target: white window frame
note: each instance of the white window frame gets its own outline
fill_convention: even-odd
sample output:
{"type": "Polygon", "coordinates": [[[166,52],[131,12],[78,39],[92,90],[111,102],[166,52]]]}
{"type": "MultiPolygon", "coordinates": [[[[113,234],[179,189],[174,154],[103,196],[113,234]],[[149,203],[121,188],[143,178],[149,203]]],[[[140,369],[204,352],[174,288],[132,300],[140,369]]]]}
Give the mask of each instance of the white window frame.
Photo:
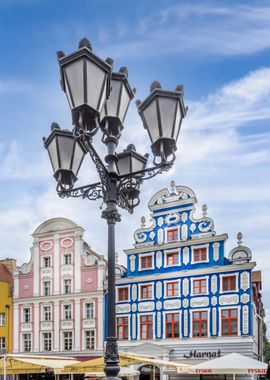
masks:
{"type": "Polygon", "coordinates": [[[70,252],[64,252],[63,255],[63,265],[72,265],[72,253],[70,252]],[[70,262],[66,263],[66,257],[70,257],[70,262]]]}
{"type": "Polygon", "coordinates": [[[122,318],[124,317],[128,317],[128,339],[126,340],[122,340],[119,342],[126,342],[130,340],[131,334],[131,329],[130,331],[131,325],[131,318],[130,314],[117,314],[116,317],[116,336],[117,334],[117,319],[118,317],[122,318]]]}
{"type": "Polygon", "coordinates": [[[62,346],[62,351],[71,351],[73,350],[74,342],[74,336],[73,331],[69,331],[71,330],[67,331],[63,331],[62,334],[62,342],[63,348],[62,346]],[[67,333],[71,334],[71,348],[69,349],[65,349],[65,334],[67,334],[67,333]]]}
{"type": "Polygon", "coordinates": [[[240,322],[241,306],[237,305],[233,305],[229,306],[223,306],[218,308],[219,317],[218,320],[219,325],[218,328],[218,336],[224,338],[232,338],[236,337],[241,336],[241,329],[240,322]],[[238,311],[238,326],[237,324],[238,330],[238,335],[232,336],[223,336],[222,333],[222,310],[226,310],[228,309],[237,309],[238,311]]]}
{"type": "Polygon", "coordinates": [[[222,294],[236,293],[239,292],[239,272],[231,272],[220,274],[219,279],[220,280],[219,293],[222,294]],[[232,276],[236,276],[236,286],[235,290],[223,290],[223,278],[226,277],[230,277],[232,276]]]}
{"type": "Polygon", "coordinates": [[[180,254],[180,249],[176,248],[175,249],[165,250],[164,253],[164,267],[166,268],[179,266],[181,265],[180,254]],[[178,253],[178,264],[174,264],[170,265],[167,264],[167,255],[173,253],[178,253]]]}
{"type": "Polygon", "coordinates": [[[138,284],[138,288],[139,292],[138,297],[138,301],[145,301],[154,300],[154,282],[149,282],[145,283],[142,283],[138,284]],[[141,287],[144,286],[148,286],[146,285],[151,285],[152,287],[152,297],[150,298],[141,298],[141,287]]]}
{"type": "Polygon", "coordinates": [[[130,285],[120,285],[122,286],[117,286],[116,289],[117,289],[116,294],[116,298],[118,303],[121,303],[130,302],[130,285]],[[122,288],[128,288],[128,299],[126,300],[119,300],[119,289],[121,289],[122,288]]]}
{"type": "Polygon", "coordinates": [[[70,278],[64,278],[63,281],[63,294],[68,295],[66,294],[71,294],[72,292],[72,279],[70,278]],[[68,290],[70,291],[66,292],[66,283],[68,280],[68,290]]]}
{"type": "Polygon", "coordinates": [[[52,309],[51,305],[43,305],[42,310],[42,320],[45,321],[52,321],[52,309]],[[49,315],[49,319],[46,319],[47,312],[49,315]],[[48,308],[49,310],[49,311],[44,309],[48,308]]]}
{"type": "Polygon", "coordinates": [[[171,279],[169,280],[165,280],[164,283],[164,290],[163,294],[164,294],[163,298],[166,299],[176,298],[180,298],[180,279],[171,279]],[[178,282],[179,286],[179,294],[176,296],[168,296],[167,291],[167,283],[171,283],[174,282],[178,282]]]}
{"type": "Polygon", "coordinates": [[[6,313],[0,313],[0,327],[7,325],[6,324],[6,313]]]}
{"type": "Polygon", "coordinates": [[[191,310],[190,311],[190,338],[195,339],[199,339],[199,340],[207,338],[211,337],[210,336],[210,308],[195,308],[191,310]],[[207,312],[207,336],[203,337],[193,337],[193,312],[207,312]]]}
{"type": "MultiPolygon", "coordinates": [[[[95,329],[91,329],[89,330],[84,330],[83,337],[84,341],[83,342],[83,346],[86,351],[92,351],[96,350],[96,333],[95,329]],[[94,338],[93,336],[94,343],[94,347],[92,348],[87,348],[87,344],[86,344],[87,342],[86,333],[89,333],[87,332],[94,333],[94,338]]],[[[92,338],[91,336],[90,339],[92,338]]]]}
{"type": "Polygon", "coordinates": [[[6,349],[6,338],[3,336],[1,336],[0,339],[0,350],[2,350],[6,349]]]}
{"type": "Polygon", "coordinates": [[[194,296],[209,295],[209,276],[202,276],[200,277],[195,277],[191,278],[191,295],[194,296]],[[194,293],[194,281],[198,281],[196,280],[206,280],[206,292],[204,293],[194,293]]]}
{"type": "Polygon", "coordinates": [[[68,303],[69,304],[63,304],[63,318],[61,319],[66,320],[72,320],[72,304],[68,303]],[[70,307],[70,318],[66,318],[65,307],[68,307],[66,306],[70,307]]]}
{"type": "Polygon", "coordinates": [[[181,317],[182,312],[181,311],[173,310],[168,310],[163,312],[163,339],[173,340],[176,339],[182,339],[182,328],[181,330],[182,322],[182,315],[181,317]],[[179,338],[167,338],[166,335],[166,315],[168,314],[179,314],[179,338]]]}
{"type": "Polygon", "coordinates": [[[43,256],[43,268],[50,268],[51,266],[51,256],[43,256]],[[46,260],[49,260],[49,265],[46,265],[46,260]]]}
{"type": "Polygon", "coordinates": [[[203,244],[199,245],[196,245],[191,247],[191,264],[210,263],[209,262],[209,244],[203,244]],[[196,261],[194,261],[194,250],[198,249],[202,249],[200,248],[206,248],[206,260],[196,261]]]}
{"type": "Polygon", "coordinates": [[[31,323],[32,321],[32,316],[31,307],[23,307],[22,310],[23,315],[22,316],[23,323],[31,323]],[[29,319],[27,322],[26,319],[26,310],[29,310],[29,319]]]}
{"type": "MultiPolygon", "coordinates": [[[[141,316],[145,316],[152,315],[153,325],[153,339],[151,340],[155,340],[156,339],[155,330],[156,332],[155,323],[155,313],[149,313],[145,312],[147,313],[138,313],[137,316],[137,340],[140,341],[141,339],[141,329],[140,318],[141,316]]],[[[142,342],[147,342],[147,340],[142,340],[142,342]]]]}
{"type": "Polygon", "coordinates": [[[179,242],[180,240],[180,226],[178,225],[176,226],[166,227],[165,230],[165,243],[171,244],[169,243],[179,242]],[[177,230],[178,235],[178,239],[176,240],[169,241],[167,235],[168,235],[168,231],[172,231],[170,230],[177,230]]]}
{"type": "Polygon", "coordinates": [[[48,280],[44,280],[46,281],[43,281],[43,296],[51,296],[52,294],[52,282],[48,280]],[[45,284],[48,283],[49,285],[49,294],[46,294],[45,288],[45,284]]]}
{"type": "Polygon", "coordinates": [[[139,271],[153,270],[155,268],[154,263],[154,252],[149,253],[139,254],[139,271]],[[141,258],[144,257],[148,257],[146,256],[151,256],[152,258],[152,266],[148,268],[142,268],[141,265],[141,258]]]}
{"type": "Polygon", "coordinates": [[[95,318],[95,302],[93,301],[85,301],[84,304],[84,315],[85,319],[90,319],[95,318]],[[88,304],[92,304],[93,306],[93,316],[87,317],[87,306],[88,304]]]}
{"type": "Polygon", "coordinates": [[[53,339],[52,332],[48,331],[50,332],[43,332],[42,335],[42,350],[47,352],[51,352],[53,349],[52,345],[53,339]],[[50,349],[45,349],[45,339],[47,340],[47,343],[50,343],[50,349]],[[47,337],[45,338],[45,335],[49,335],[50,333],[50,337],[47,337]]]}
{"type": "Polygon", "coordinates": [[[32,334],[27,332],[21,334],[21,342],[22,352],[31,352],[32,348],[32,334]],[[25,336],[29,336],[30,337],[28,341],[28,344],[29,350],[25,350],[25,345],[26,341],[25,340],[25,336]]]}

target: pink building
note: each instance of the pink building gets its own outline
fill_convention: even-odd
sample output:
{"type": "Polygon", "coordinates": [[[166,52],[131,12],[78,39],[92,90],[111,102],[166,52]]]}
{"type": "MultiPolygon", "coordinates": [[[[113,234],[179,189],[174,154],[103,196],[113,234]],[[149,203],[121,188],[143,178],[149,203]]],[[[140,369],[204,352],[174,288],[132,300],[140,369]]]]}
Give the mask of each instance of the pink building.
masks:
{"type": "Polygon", "coordinates": [[[101,355],[103,350],[104,296],[104,287],[106,272],[106,262],[103,256],[97,254],[84,242],[83,237],[84,230],[69,219],[62,218],[55,218],[42,223],[33,234],[33,246],[31,250],[31,261],[18,267],[14,274],[14,312],[13,353],[30,353],[57,355],[71,355],[77,357],[93,357],[101,355]]]}

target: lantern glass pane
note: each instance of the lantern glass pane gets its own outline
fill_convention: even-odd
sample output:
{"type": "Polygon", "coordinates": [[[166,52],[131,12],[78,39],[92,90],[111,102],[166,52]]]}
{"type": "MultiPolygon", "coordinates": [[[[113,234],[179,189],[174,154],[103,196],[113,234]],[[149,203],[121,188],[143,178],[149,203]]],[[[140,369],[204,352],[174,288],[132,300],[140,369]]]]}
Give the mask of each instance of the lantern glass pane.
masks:
{"type": "Polygon", "coordinates": [[[157,115],[156,101],[154,101],[149,104],[149,105],[143,112],[144,117],[147,125],[146,126],[148,130],[149,135],[152,142],[153,143],[154,142],[160,137],[159,132],[158,118],[157,115]]]}
{"type": "Polygon", "coordinates": [[[119,159],[117,164],[119,175],[123,175],[130,174],[130,154],[128,154],[120,158],[119,159]]]}
{"type": "Polygon", "coordinates": [[[107,116],[111,116],[116,117],[117,115],[117,111],[119,102],[119,98],[121,85],[121,81],[112,79],[111,82],[111,91],[109,99],[108,99],[106,104],[107,108],[107,112],[108,112],[107,116]]]}
{"type": "Polygon", "coordinates": [[[83,81],[84,83],[83,76],[83,59],[79,60],[71,63],[64,66],[64,72],[66,92],[68,99],[71,108],[76,108],[84,103],[84,86],[83,81]]]}
{"type": "Polygon", "coordinates": [[[122,87],[122,91],[120,103],[119,115],[118,115],[122,123],[123,122],[124,122],[125,117],[127,109],[129,105],[130,101],[130,97],[129,93],[126,88],[126,87],[123,82],[122,87]]]}
{"type": "Polygon", "coordinates": [[[87,100],[87,104],[96,111],[100,112],[104,104],[106,93],[107,82],[103,89],[103,85],[106,74],[98,65],[88,60],[87,61],[87,89],[88,93],[87,100]],[[101,95],[101,101],[99,101],[101,95]]]}
{"type": "Polygon", "coordinates": [[[73,160],[72,169],[73,173],[77,176],[77,174],[81,165],[83,159],[85,154],[84,150],[82,148],[79,143],[75,141],[75,145],[74,156],[73,160]]]}
{"type": "Polygon", "coordinates": [[[74,140],[72,136],[71,137],[63,136],[58,136],[59,151],[60,159],[60,163],[61,169],[67,170],[71,169],[71,163],[73,151],[74,144],[74,140]]]}
{"type": "Polygon", "coordinates": [[[175,111],[177,99],[173,98],[166,98],[161,97],[159,98],[160,112],[163,135],[162,137],[168,138],[172,138],[173,128],[174,127],[175,111]]]}
{"type": "Polygon", "coordinates": [[[181,124],[181,114],[180,105],[178,101],[177,105],[177,109],[175,121],[175,127],[173,135],[173,139],[176,141],[177,139],[181,124]]]}
{"type": "Polygon", "coordinates": [[[59,164],[57,152],[56,138],[54,137],[47,147],[48,151],[51,161],[54,173],[59,169],[59,164]]]}
{"type": "Polygon", "coordinates": [[[132,157],[132,172],[136,172],[141,170],[143,169],[145,164],[144,165],[144,161],[142,161],[135,157],[132,157]]]}

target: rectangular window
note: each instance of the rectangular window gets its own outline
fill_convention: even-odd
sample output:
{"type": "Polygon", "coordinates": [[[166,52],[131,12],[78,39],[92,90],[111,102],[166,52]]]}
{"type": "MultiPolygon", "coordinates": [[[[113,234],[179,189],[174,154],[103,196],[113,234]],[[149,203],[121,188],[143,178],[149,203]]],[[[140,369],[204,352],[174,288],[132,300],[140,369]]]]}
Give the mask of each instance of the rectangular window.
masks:
{"type": "Polygon", "coordinates": [[[23,308],[23,322],[27,323],[31,322],[31,312],[30,308],[23,308]]]}
{"type": "Polygon", "coordinates": [[[127,301],[129,299],[128,294],[128,289],[129,291],[128,287],[120,287],[122,288],[118,288],[118,301],[127,301]]]}
{"type": "Polygon", "coordinates": [[[44,296],[48,296],[51,295],[51,285],[50,281],[47,281],[43,282],[43,294],[44,296]]]}
{"type": "Polygon", "coordinates": [[[87,319],[94,318],[94,304],[92,303],[86,303],[85,306],[85,316],[87,319]]]}
{"type": "Polygon", "coordinates": [[[153,256],[151,255],[147,256],[143,256],[140,258],[141,268],[142,269],[152,269],[153,263],[153,256]]]}
{"type": "Polygon", "coordinates": [[[205,247],[201,248],[195,248],[193,251],[193,262],[195,263],[199,262],[203,262],[207,261],[207,248],[205,247]]]}
{"type": "Polygon", "coordinates": [[[93,330],[89,330],[91,331],[85,331],[85,349],[88,350],[94,350],[95,348],[95,331],[93,330]]]}
{"type": "Polygon", "coordinates": [[[236,276],[234,275],[230,276],[223,276],[222,279],[222,290],[225,291],[235,291],[236,289],[236,276]]]}
{"type": "Polygon", "coordinates": [[[142,315],[144,316],[140,316],[140,336],[141,340],[144,340],[153,339],[153,316],[151,315],[142,315]]]}
{"type": "Polygon", "coordinates": [[[117,317],[117,339],[120,340],[128,340],[128,317],[117,317]]]}
{"type": "Polygon", "coordinates": [[[52,336],[50,332],[48,333],[43,333],[43,350],[46,351],[51,351],[52,349],[52,336]]]}
{"type": "Polygon", "coordinates": [[[140,298],[143,299],[151,299],[152,297],[152,285],[142,285],[140,289],[141,291],[140,298]]]}
{"type": "Polygon", "coordinates": [[[71,263],[71,254],[65,254],[64,257],[64,265],[70,265],[71,263]]]}
{"type": "Polygon", "coordinates": [[[51,321],[51,307],[49,306],[44,306],[43,309],[43,320],[46,321],[51,321]]]}
{"type": "Polygon", "coordinates": [[[51,258],[49,257],[44,257],[43,260],[43,266],[46,267],[50,267],[51,265],[51,258]]]}
{"type": "Polygon", "coordinates": [[[2,349],[2,350],[6,348],[5,339],[5,337],[0,337],[0,349],[2,349]]]}
{"type": "Polygon", "coordinates": [[[166,285],[166,296],[168,297],[172,297],[179,296],[179,282],[177,281],[173,282],[167,282],[166,285]]]}
{"type": "Polygon", "coordinates": [[[71,292],[71,279],[65,279],[64,282],[64,294],[70,294],[71,292]]]}
{"type": "Polygon", "coordinates": [[[193,280],[193,294],[195,295],[202,294],[206,294],[207,288],[207,280],[205,279],[196,279],[198,280],[193,280]]]}
{"type": "Polygon", "coordinates": [[[172,313],[170,314],[166,314],[166,320],[165,318],[166,324],[166,338],[178,338],[180,337],[179,320],[179,313],[172,313]]]}
{"type": "Polygon", "coordinates": [[[208,319],[208,315],[207,311],[195,311],[197,312],[193,312],[193,337],[207,337],[207,329],[208,319]]]}
{"type": "Polygon", "coordinates": [[[171,242],[176,241],[179,239],[178,232],[178,228],[173,229],[167,230],[167,242],[171,242]]]}
{"type": "Polygon", "coordinates": [[[4,326],[5,324],[5,313],[0,313],[0,326],[4,326]]]}
{"type": "Polygon", "coordinates": [[[221,311],[221,316],[222,332],[222,336],[237,336],[238,334],[238,310],[236,309],[225,309],[221,311]]]}
{"type": "Polygon", "coordinates": [[[169,266],[179,265],[179,253],[177,252],[167,252],[166,255],[166,265],[169,266]]]}
{"type": "Polygon", "coordinates": [[[30,352],[31,350],[31,334],[23,334],[22,337],[23,351],[26,352],[30,352]]]}
{"type": "Polygon", "coordinates": [[[69,305],[65,305],[63,306],[64,314],[64,319],[67,320],[72,319],[72,308],[70,304],[69,305]]]}
{"type": "Polygon", "coordinates": [[[64,332],[63,335],[63,347],[65,351],[71,351],[72,349],[73,344],[72,333],[71,331],[67,332],[64,332]]]}

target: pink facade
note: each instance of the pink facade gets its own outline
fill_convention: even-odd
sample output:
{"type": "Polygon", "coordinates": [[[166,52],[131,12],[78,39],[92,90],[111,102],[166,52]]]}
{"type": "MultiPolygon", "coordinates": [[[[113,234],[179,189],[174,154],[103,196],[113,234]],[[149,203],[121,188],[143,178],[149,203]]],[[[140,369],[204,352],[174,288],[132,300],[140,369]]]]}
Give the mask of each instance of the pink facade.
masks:
{"type": "Polygon", "coordinates": [[[90,249],[83,239],[83,229],[71,221],[63,218],[55,218],[42,223],[33,234],[34,238],[30,262],[18,268],[14,275],[14,332],[13,353],[42,353],[66,355],[70,352],[74,356],[97,356],[101,354],[103,349],[104,293],[104,287],[106,267],[106,262],[103,257],[90,249]]]}

